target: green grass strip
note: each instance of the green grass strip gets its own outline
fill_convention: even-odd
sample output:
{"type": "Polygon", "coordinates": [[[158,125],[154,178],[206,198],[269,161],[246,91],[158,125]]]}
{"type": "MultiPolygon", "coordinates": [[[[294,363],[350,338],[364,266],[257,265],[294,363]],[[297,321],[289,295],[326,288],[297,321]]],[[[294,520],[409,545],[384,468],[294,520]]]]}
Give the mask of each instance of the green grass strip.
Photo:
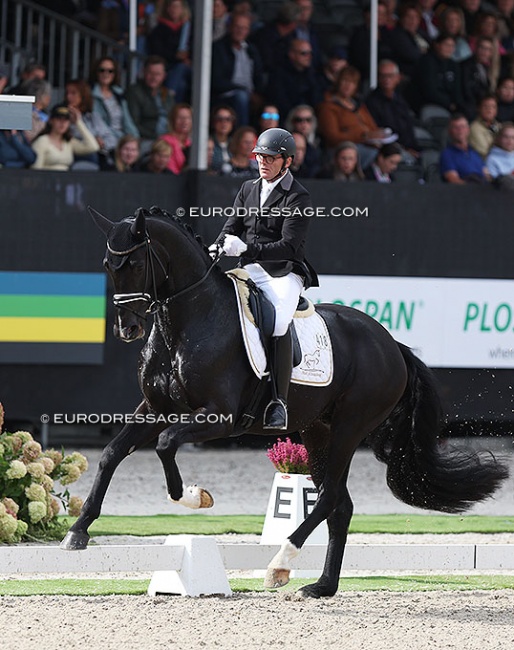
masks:
{"type": "MultiPolygon", "coordinates": [[[[475,576],[429,575],[431,576],[391,576],[385,577],[377,576],[341,578],[339,582],[339,591],[346,592],[388,591],[395,592],[456,591],[514,589],[514,576],[495,575],[475,576]]],[[[114,579],[49,579],[47,580],[12,580],[0,581],[0,596],[26,596],[49,595],[86,596],[125,595],[145,595],[150,580],[114,579]]],[[[263,580],[256,578],[229,579],[230,587],[234,592],[245,593],[269,591],[263,587],[263,580]]],[[[303,585],[313,583],[315,579],[292,579],[290,583],[279,591],[294,592],[303,585]]]]}
{"type": "MultiPolygon", "coordinates": [[[[146,536],[180,534],[218,535],[230,533],[241,534],[261,534],[265,517],[258,515],[229,515],[225,516],[199,515],[156,515],[154,516],[102,516],[91,526],[90,531],[93,536],[112,535],[123,535],[146,536]]],[[[350,527],[350,533],[430,534],[471,533],[505,533],[514,532],[514,517],[500,516],[489,516],[421,515],[354,515],[350,527]]],[[[67,518],[70,523],[75,520],[67,518]]]]}

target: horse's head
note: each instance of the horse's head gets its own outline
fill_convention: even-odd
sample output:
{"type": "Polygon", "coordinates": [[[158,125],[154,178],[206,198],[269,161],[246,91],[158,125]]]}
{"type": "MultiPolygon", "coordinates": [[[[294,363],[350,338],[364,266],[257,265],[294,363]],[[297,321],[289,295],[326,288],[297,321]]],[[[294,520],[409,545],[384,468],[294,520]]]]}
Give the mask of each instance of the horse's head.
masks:
{"type": "Polygon", "coordinates": [[[115,293],[113,299],[118,312],[114,326],[114,335],[127,343],[144,337],[146,316],[157,299],[159,288],[167,278],[167,268],[168,262],[163,247],[151,241],[147,226],[145,211],[141,208],[135,211],[135,217],[129,217],[119,222],[112,222],[92,208],[87,208],[96,224],[107,237],[107,250],[103,265],[114,283],[115,293]]]}

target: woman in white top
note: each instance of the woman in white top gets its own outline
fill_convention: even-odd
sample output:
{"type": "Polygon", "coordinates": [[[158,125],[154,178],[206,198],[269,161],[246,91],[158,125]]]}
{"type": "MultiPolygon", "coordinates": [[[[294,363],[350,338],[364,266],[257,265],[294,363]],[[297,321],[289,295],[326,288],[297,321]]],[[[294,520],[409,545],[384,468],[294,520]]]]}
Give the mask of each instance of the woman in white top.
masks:
{"type": "Polygon", "coordinates": [[[53,108],[47,124],[43,130],[32,143],[32,147],[37,156],[36,160],[31,169],[61,171],[68,171],[75,160],[75,156],[81,156],[99,151],[99,145],[96,139],[85,125],[78,110],[73,107],[58,105],[53,108]],[[80,141],[71,135],[71,124],[75,125],[81,137],[80,141]]]}

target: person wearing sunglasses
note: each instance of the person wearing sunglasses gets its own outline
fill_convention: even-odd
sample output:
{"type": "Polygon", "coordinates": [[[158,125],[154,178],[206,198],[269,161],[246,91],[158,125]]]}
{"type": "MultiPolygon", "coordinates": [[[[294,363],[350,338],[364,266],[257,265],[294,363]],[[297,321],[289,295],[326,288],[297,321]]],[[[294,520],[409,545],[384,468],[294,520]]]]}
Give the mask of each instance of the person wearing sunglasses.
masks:
{"type": "Polygon", "coordinates": [[[119,69],[116,61],[110,57],[105,57],[98,60],[93,64],[91,81],[93,102],[93,112],[99,115],[108,127],[116,142],[124,135],[139,137],[139,132],[131,116],[124,93],[119,84],[119,69]]]}
{"type": "Polygon", "coordinates": [[[259,119],[259,132],[261,133],[270,128],[275,128],[279,127],[280,117],[279,110],[275,105],[271,104],[266,104],[263,108],[262,112],[259,119]]]}
{"type": "Polygon", "coordinates": [[[244,182],[234,202],[235,213],[239,216],[229,217],[211,250],[221,248],[228,257],[240,257],[239,266],[244,268],[274,306],[276,317],[269,353],[272,397],[264,412],[264,429],[283,430],[288,426],[287,398],[292,369],[292,346],[290,326],[302,289],[319,284],[316,273],[305,259],[305,247],[312,203],[309,192],[293,177],[290,171],[296,152],[296,145],[292,133],[280,128],[273,128],[261,133],[253,149],[259,166],[259,179],[244,182]]]}
{"type": "Polygon", "coordinates": [[[288,115],[285,122],[285,128],[290,131],[300,133],[305,137],[307,144],[304,160],[302,164],[302,178],[313,178],[320,172],[322,165],[322,158],[319,146],[319,140],[316,135],[317,125],[317,121],[313,107],[306,104],[300,104],[292,109],[288,115]]]}

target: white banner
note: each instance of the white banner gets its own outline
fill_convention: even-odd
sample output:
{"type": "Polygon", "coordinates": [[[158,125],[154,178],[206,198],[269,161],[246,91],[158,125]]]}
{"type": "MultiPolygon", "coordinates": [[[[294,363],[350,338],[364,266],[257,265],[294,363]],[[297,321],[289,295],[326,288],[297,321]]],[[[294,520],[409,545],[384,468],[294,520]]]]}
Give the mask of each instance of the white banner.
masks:
{"type": "Polygon", "coordinates": [[[395,339],[409,346],[428,366],[443,368],[514,368],[514,280],[478,279],[321,275],[319,288],[311,288],[306,296],[315,303],[326,302],[346,305],[361,310],[374,318],[390,331],[395,339]]]}

